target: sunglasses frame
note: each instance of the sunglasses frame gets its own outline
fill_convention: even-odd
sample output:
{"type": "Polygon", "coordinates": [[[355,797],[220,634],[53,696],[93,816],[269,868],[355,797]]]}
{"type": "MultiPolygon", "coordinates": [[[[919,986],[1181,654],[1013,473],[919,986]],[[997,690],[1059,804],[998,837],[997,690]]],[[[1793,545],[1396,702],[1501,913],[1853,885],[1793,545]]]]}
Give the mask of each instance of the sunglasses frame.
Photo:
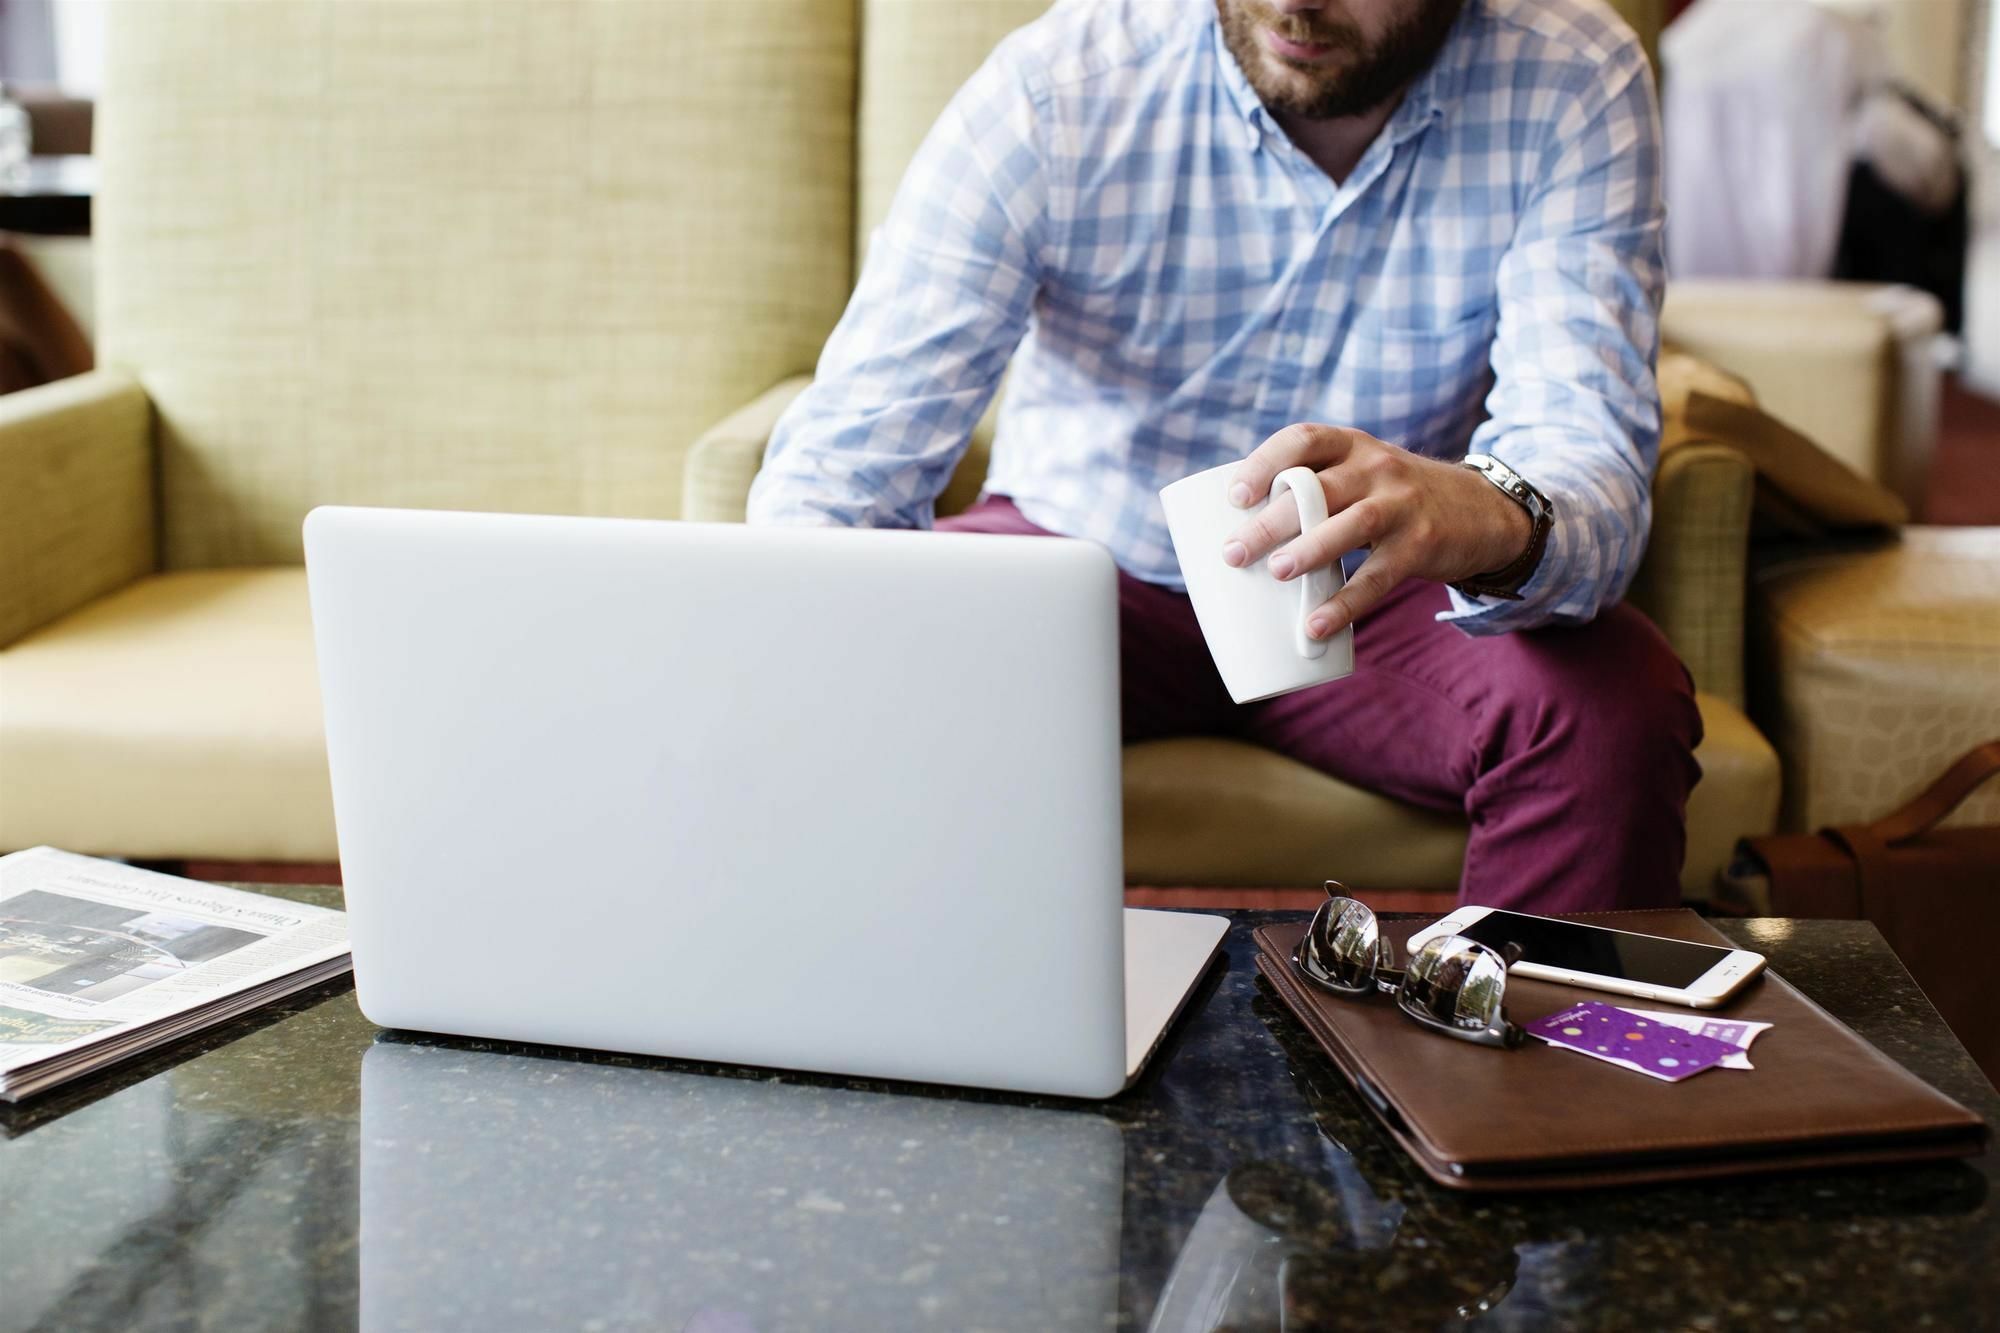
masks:
{"type": "Polygon", "coordinates": [[[1503,989],[1509,967],[1521,956],[1520,945],[1510,943],[1501,950],[1460,935],[1444,935],[1427,941],[1404,969],[1393,968],[1393,947],[1382,937],[1380,921],[1373,909],[1349,896],[1343,884],[1329,880],[1324,886],[1329,898],[1317,908],[1306,932],[1292,952],[1293,970],[1308,984],[1321,991],[1348,999],[1379,992],[1394,993],[1399,1010],[1424,1027],[1469,1042],[1503,1048],[1519,1046],[1523,1031],[1505,1017],[1504,990],[1494,1003],[1490,1020],[1480,1026],[1451,1017],[1461,987],[1439,988],[1434,971],[1448,960],[1491,958],[1498,966],[1503,989]],[[1358,941],[1359,952],[1370,956],[1353,980],[1344,980],[1329,960],[1321,958],[1322,938],[1351,905],[1367,915],[1362,928],[1372,930],[1375,939],[1358,941]]]}

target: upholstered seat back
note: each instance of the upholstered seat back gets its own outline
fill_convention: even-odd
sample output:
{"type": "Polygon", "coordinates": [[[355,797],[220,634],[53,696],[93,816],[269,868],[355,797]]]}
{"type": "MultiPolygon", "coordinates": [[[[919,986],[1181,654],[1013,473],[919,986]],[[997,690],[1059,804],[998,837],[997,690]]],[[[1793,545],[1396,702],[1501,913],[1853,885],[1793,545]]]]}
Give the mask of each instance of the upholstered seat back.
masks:
{"type": "Polygon", "coordinates": [[[98,136],[103,181],[98,206],[100,361],[136,370],[157,409],[165,564],[186,567],[296,562],[306,509],[327,502],[675,516],[685,449],[701,430],[780,378],[811,366],[851,284],[856,16],[849,0],[514,3],[510,0],[183,0],[121,6],[110,37],[98,136]]]}

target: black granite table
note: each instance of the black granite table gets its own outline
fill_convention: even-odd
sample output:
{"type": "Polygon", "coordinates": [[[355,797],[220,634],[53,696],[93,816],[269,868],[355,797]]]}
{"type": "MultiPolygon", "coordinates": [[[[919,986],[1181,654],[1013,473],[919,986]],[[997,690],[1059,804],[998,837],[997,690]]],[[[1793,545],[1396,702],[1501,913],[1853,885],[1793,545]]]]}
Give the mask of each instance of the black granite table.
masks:
{"type": "Polygon", "coordinates": [[[97,182],[96,159],[87,155],[34,156],[13,173],[0,172],[0,230],[61,235],[87,235],[90,231],[92,202],[97,182]]]}
{"type": "MultiPolygon", "coordinates": [[[[339,982],[184,1047],[0,1115],[0,1329],[657,1329],[677,1333],[807,1330],[1139,1328],[1158,1330],[1372,1328],[1648,1329],[2000,1327],[2000,1221],[1991,1192],[1996,1160],[1562,1196],[1465,1198],[1434,1187],[1410,1167],[1255,979],[1247,928],[1283,914],[1239,913],[1228,956],[1139,1088],[1103,1106],[967,1094],[382,1034],[339,982]]],[[[1724,929],[1914,1071],[2000,1124],[2000,1101],[1866,922],[1731,922],[1724,929]]],[[[276,890],[333,903],[326,890],[276,890]]]]}

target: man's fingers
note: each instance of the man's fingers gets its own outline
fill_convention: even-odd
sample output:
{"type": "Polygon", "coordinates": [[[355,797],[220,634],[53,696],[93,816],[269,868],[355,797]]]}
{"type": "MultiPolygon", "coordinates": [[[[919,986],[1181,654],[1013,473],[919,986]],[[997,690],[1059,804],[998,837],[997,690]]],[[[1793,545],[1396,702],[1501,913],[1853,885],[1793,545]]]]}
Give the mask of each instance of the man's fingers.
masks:
{"type": "Polygon", "coordinates": [[[1268,438],[1237,466],[1229,493],[1230,502],[1240,508],[1248,508],[1267,499],[1273,480],[1286,468],[1302,464],[1318,468],[1326,467],[1346,457],[1353,440],[1359,433],[1345,428],[1305,423],[1298,423],[1286,427],[1268,438]]]}
{"type": "Polygon", "coordinates": [[[1308,615],[1307,629],[1310,638],[1322,640],[1336,634],[1365,615],[1384,599],[1402,580],[1402,573],[1379,551],[1371,554],[1337,594],[1308,615]]]}
{"type": "Polygon", "coordinates": [[[1235,567],[1241,567],[1259,558],[1280,544],[1298,536],[1301,530],[1298,508],[1287,496],[1284,503],[1270,505],[1263,512],[1240,528],[1225,542],[1223,556],[1225,563],[1235,567]]]}
{"type": "MultiPolygon", "coordinates": [[[[1308,571],[1331,563],[1349,551],[1372,545],[1387,535],[1387,518],[1379,500],[1363,498],[1344,508],[1337,508],[1328,521],[1299,536],[1272,556],[1269,569],[1277,578],[1290,579],[1308,571]]],[[[1330,485],[1323,481],[1330,492],[1339,489],[1337,481],[1330,485]]],[[[1329,494],[1329,507],[1333,508],[1336,497],[1329,494]]]]}
{"type": "MultiPolygon", "coordinates": [[[[1273,572],[1286,579],[1355,548],[1373,542],[1380,535],[1375,514],[1347,520],[1330,539],[1313,539],[1313,533],[1302,537],[1297,506],[1288,493],[1234,533],[1225,544],[1224,561],[1236,567],[1261,558],[1287,541],[1292,544],[1278,554],[1289,559],[1289,564],[1274,557],[1273,572]],[[1356,529],[1357,521],[1364,534],[1358,537],[1341,536],[1356,529]],[[1346,545],[1330,544],[1345,539],[1346,545]]],[[[1365,490],[1365,481],[1334,466],[1316,473],[1329,512],[1336,523],[1365,490]]]]}

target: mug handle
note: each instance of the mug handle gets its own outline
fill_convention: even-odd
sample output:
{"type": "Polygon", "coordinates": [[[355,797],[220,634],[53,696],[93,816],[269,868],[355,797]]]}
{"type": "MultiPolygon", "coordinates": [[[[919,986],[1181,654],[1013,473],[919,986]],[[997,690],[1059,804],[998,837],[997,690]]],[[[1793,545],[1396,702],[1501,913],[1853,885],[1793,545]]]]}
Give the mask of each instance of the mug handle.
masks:
{"type": "MultiPolygon", "coordinates": [[[[1310,612],[1336,594],[1344,582],[1343,572],[1337,559],[1329,566],[1311,571],[1300,578],[1300,609],[1295,625],[1296,647],[1301,658],[1314,659],[1324,657],[1330,640],[1313,640],[1307,632],[1306,625],[1310,612]]],[[[1298,508],[1302,532],[1326,522],[1329,516],[1323,488],[1314,469],[1296,465],[1280,473],[1272,482],[1270,499],[1274,502],[1282,491],[1289,490],[1298,508]]]]}

